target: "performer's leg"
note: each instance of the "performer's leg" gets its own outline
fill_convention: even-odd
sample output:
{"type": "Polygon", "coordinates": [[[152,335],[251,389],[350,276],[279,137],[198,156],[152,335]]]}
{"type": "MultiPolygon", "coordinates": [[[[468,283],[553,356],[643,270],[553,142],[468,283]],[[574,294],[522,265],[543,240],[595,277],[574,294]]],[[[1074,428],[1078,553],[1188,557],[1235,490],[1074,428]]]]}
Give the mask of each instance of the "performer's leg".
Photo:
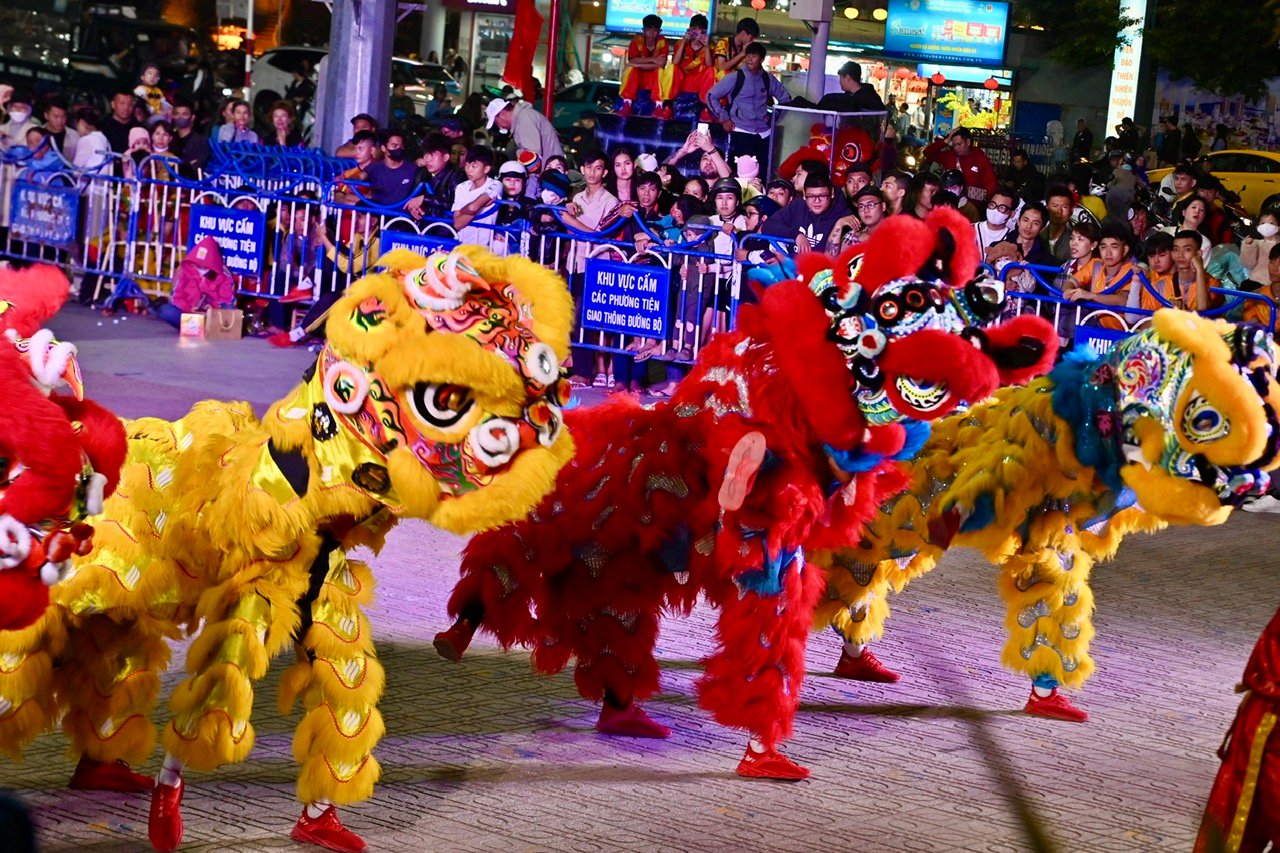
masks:
{"type": "Polygon", "coordinates": [[[1070,721],[1083,722],[1089,717],[1057,690],[1060,685],[1078,689],[1095,667],[1087,651],[1094,631],[1091,621],[1094,600],[1087,580],[1093,559],[1068,541],[1059,543],[1060,550],[1049,548],[1030,554],[1015,553],[1001,567],[999,590],[1007,605],[1006,626],[1009,636],[1004,649],[1003,662],[1009,668],[1027,675],[1032,681],[1032,691],[1026,707],[1027,713],[1070,721]]]}
{"type": "Polygon", "coordinates": [[[901,677],[881,663],[868,647],[871,642],[881,637],[890,610],[887,600],[889,589],[888,570],[897,566],[891,560],[876,565],[859,561],[855,551],[823,552],[820,558],[826,575],[826,592],[815,617],[815,627],[824,627],[829,624],[843,640],[842,654],[834,672],[835,676],[849,679],[885,683],[896,683],[901,677]]]}
{"type": "Polygon", "coordinates": [[[717,629],[718,650],[705,661],[706,674],[698,683],[700,702],[720,723],[747,730],[752,735],[747,751],[736,771],[742,776],[793,780],[807,778],[810,772],[779,753],[776,745],[790,736],[805,672],[804,661],[807,639],[824,582],[821,571],[805,565],[799,553],[782,577],[782,590],[774,595],[740,590],[730,582],[708,592],[708,599],[721,608],[717,629]]]}
{"type": "Polygon", "coordinates": [[[185,787],[180,773],[188,765],[200,770],[212,770],[223,764],[243,761],[252,747],[254,734],[250,719],[253,697],[253,682],[265,676],[270,656],[266,645],[274,614],[269,592],[279,592],[272,583],[262,579],[236,595],[232,589],[226,590],[227,600],[214,603],[201,632],[188,651],[186,666],[189,676],[175,689],[169,704],[174,715],[162,734],[166,752],[164,767],[153,791],[149,824],[149,838],[157,851],[174,850],[181,843],[183,828],[180,806],[185,787]]]}
{"type": "Polygon", "coordinates": [[[159,695],[159,676],[169,663],[170,648],[150,620],[117,621],[105,615],[92,615],[76,621],[69,627],[67,647],[54,679],[56,692],[65,697],[69,707],[61,724],[80,760],[70,784],[72,788],[142,792],[151,790],[153,779],[131,771],[126,764],[137,764],[147,759],[154,750],[156,737],[151,715],[159,695]]]}
{"type": "Polygon", "coordinates": [[[469,645],[475,632],[482,627],[493,633],[504,648],[533,642],[536,625],[532,612],[532,597],[542,581],[542,569],[552,567],[540,551],[525,546],[521,532],[527,525],[519,524],[476,535],[464,550],[460,579],[448,601],[448,613],[456,620],[449,629],[436,635],[433,646],[446,659],[458,661],[469,645]]]}
{"type": "Polygon", "coordinates": [[[362,562],[347,561],[340,551],[334,553],[329,571],[311,608],[311,623],[301,642],[307,657],[291,668],[282,685],[281,706],[292,706],[293,695],[301,694],[306,713],[295,733],[293,748],[295,759],[302,765],[296,794],[305,807],[292,833],[294,840],[338,850],[363,851],[365,842],[341,824],[334,804],[350,804],[370,798],[381,769],[371,752],[386,730],[376,705],[382,693],[386,675],[374,652],[369,621],[360,608],[372,600],[373,583],[370,571],[362,562]]]}
{"type": "Polygon", "coordinates": [[[21,755],[22,749],[38,735],[54,729],[65,708],[63,699],[54,688],[55,663],[61,657],[66,644],[65,609],[53,604],[36,623],[22,630],[0,632],[0,750],[17,760],[21,755]]]}

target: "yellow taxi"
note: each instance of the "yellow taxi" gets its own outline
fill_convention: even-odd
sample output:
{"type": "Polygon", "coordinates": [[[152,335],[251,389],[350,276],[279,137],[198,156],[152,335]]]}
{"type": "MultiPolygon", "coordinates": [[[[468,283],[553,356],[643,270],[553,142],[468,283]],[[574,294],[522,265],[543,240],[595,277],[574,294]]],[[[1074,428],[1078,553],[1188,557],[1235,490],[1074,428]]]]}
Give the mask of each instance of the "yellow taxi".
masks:
{"type": "MultiPolygon", "coordinates": [[[[1243,207],[1252,214],[1256,215],[1263,209],[1280,210],[1280,153],[1254,150],[1225,150],[1207,154],[1208,169],[1229,190],[1239,195],[1243,207]]],[[[1172,172],[1172,168],[1162,168],[1148,171],[1149,181],[1155,185],[1172,172]]]]}

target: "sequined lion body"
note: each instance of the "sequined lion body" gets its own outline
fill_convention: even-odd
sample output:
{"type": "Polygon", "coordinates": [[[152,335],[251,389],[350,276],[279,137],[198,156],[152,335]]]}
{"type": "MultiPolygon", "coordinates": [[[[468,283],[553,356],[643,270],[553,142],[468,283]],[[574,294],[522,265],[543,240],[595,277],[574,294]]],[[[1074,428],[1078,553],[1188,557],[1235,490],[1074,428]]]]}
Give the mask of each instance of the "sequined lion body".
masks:
{"type": "Polygon", "coordinates": [[[385,681],[362,609],[374,594],[369,567],[344,555],[357,544],[379,547],[386,532],[402,517],[418,517],[457,533],[485,529],[524,514],[548,491],[573,448],[558,416],[566,391],[559,364],[566,354],[573,307],[562,281],[534,264],[471,250],[427,259],[401,251],[381,259],[388,270],[358,281],[333,306],[326,327],[328,341],[302,383],[259,420],[246,403],[201,402],[176,423],[143,417],[128,424],[128,456],[117,493],[107,504],[93,549],[53,591],[53,607],[31,629],[0,633],[0,693],[10,708],[0,715],[0,747],[15,756],[31,738],[61,722],[74,751],[103,762],[146,760],[157,735],[150,718],[170,652],[166,641],[199,630],[186,656],[187,675],[170,698],[171,718],[162,734],[166,752],[203,771],[244,759],[253,745],[252,684],[264,675],[271,658],[298,643],[306,652],[284,678],[282,706],[301,696],[306,710],[295,736],[300,800],[352,802],[368,798],[380,771],[371,751],[384,730],[376,705],[385,681]]]}
{"type": "Polygon", "coordinates": [[[1170,310],[1156,313],[1151,330],[1129,338],[1107,356],[1073,353],[1048,376],[1023,387],[1000,389],[994,399],[939,421],[918,457],[904,465],[913,479],[910,489],[885,503],[858,545],[813,554],[827,574],[826,600],[817,608],[815,628],[833,627],[848,643],[866,644],[881,636],[889,610],[887,595],[935,567],[948,548],[969,545],[1000,568],[999,591],[1007,606],[1004,665],[1029,676],[1079,688],[1095,667],[1087,649],[1094,633],[1089,575],[1095,562],[1112,558],[1124,537],[1134,532],[1155,532],[1170,524],[1219,524],[1233,505],[1265,488],[1276,461],[1276,366],[1271,344],[1254,330],[1170,310]]]}

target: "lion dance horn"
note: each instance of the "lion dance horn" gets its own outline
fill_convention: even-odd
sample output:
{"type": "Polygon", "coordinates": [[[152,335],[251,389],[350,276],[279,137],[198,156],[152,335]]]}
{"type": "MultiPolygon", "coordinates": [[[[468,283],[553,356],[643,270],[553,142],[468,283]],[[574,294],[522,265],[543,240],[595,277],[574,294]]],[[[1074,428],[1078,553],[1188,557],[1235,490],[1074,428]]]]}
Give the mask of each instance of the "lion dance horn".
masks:
{"type": "Polygon", "coordinates": [[[405,276],[405,291],[413,303],[420,309],[441,312],[455,310],[462,306],[468,294],[488,288],[488,283],[460,252],[453,251],[448,253],[435,253],[428,257],[425,265],[405,276]]]}

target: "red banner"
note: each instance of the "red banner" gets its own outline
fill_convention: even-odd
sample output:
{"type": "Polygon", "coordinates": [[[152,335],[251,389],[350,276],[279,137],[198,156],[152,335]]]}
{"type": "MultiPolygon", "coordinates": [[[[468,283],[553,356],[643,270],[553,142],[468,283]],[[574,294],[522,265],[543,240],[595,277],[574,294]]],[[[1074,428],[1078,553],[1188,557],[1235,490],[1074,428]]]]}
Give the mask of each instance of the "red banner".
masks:
{"type": "Polygon", "coordinates": [[[533,65],[534,55],[539,41],[544,19],[537,10],[534,0],[515,0],[515,19],[508,57],[502,77],[503,81],[520,89],[525,99],[531,99],[534,93],[533,74],[533,65]]]}

